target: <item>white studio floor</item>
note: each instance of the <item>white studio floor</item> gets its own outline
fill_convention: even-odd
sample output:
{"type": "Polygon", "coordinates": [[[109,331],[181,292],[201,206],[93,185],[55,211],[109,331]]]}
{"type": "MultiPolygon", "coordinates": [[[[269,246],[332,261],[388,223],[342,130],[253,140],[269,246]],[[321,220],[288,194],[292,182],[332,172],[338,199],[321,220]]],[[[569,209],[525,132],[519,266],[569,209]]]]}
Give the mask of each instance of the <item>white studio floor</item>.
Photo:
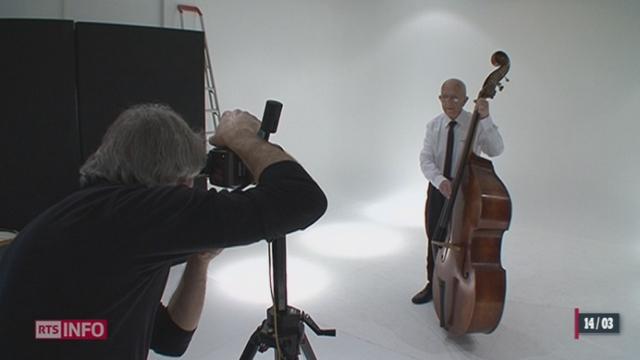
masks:
{"type": "MultiPolygon", "coordinates": [[[[513,222],[503,238],[502,263],[507,272],[507,291],[505,308],[500,325],[492,334],[472,334],[457,338],[450,337],[440,328],[432,304],[413,305],[409,298],[424,285],[425,247],[421,216],[423,200],[401,195],[373,204],[363,204],[362,213],[349,216],[332,216],[331,212],[308,230],[291,235],[288,239],[289,304],[310,314],[321,327],[337,328],[337,337],[318,337],[307,327],[306,332],[317,358],[322,360],[357,359],[391,359],[404,360],[429,359],[637,359],[640,353],[640,311],[640,248],[633,238],[608,240],[582,238],[560,233],[548,233],[543,229],[513,222]],[[574,307],[583,312],[620,313],[621,333],[616,335],[582,335],[574,340],[574,307]]],[[[263,242],[242,248],[227,249],[211,263],[206,305],[200,326],[184,359],[238,359],[250,335],[266,316],[265,310],[270,306],[267,244],[263,242]]],[[[182,270],[177,266],[171,276],[166,295],[172,291],[182,270]]],[[[265,353],[258,353],[255,359],[274,359],[274,354],[271,348],[265,353]]],[[[164,359],[152,353],[150,359],[164,359]]]]}

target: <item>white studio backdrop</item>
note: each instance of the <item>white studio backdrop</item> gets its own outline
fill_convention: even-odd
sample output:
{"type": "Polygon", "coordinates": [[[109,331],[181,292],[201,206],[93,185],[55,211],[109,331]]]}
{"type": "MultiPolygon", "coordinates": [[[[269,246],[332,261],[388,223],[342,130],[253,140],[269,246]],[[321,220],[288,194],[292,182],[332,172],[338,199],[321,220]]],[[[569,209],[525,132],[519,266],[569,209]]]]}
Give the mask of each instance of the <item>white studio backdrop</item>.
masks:
{"type": "MultiPolygon", "coordinates": [[[[587,303],[603,311],[621,312],[631,337],[640,322],[635,310],[640,303],[640,255],[638,215],[640,211],[640,167],[636,158],[640,127],[636,114],[640,103],[640,2],[632,0],[489,1],[277,0],[211,0],[188,2],[203,9],[221,107],[225,109],[242,108],[261,116],[266,99],[276,99],[284,103],[280,127],[271,140],[282,145],[310,171],[329,196],[329,211],[321,223],[320,234],[349,222],[362,226],[386,224],[415,229],[422,228],[422,210],[427,184],[419,169],[418,160],[427,121],[441,111],[437,97],[441,83],[452,76],[465,80],[470,98],[474,99],[487,75],[494,70],[488,60],[495,50],[504,50],[511,58],[510,80],[491,103],[491,112],[505,140],[505,153],[493,160],[497,173],[507,185],[514,203],[511,230],[505,234],[503,252],[510,279],[524,279],[531,282],[511,283],[509,298],[519,300],[534,298],[545,285],[551,293],[538,303],[562,305],[556,314],[565,314],[565,309],[587,303]],[[535,283],[543,263],[548,273],[569,274],[553,283],[535,283]],[[615,300],[594,296],[587,288],[602,285],[615,300]],[[571,282],[580,284],[578,290],[564,295],[561,287],[571,282]],[[617,284],[621,278],[632,279],[630,284],[617,284]]],[[[0,3],[0,17],[44,17],[170,27],[180,27],[175,0],[114,1],[86,0],[6,0],[0,3]]],[[[199,28],[195,17],[186,17],[188,27],[199,28]]],[[[504,314],[518,321],[515,312],[504,314]]]]}
{"type": "Polygon", "coordinates": [[[634,186],[640,178],[640,169],[632,160],[639,127],[633,116],[640,92],[640,47],[637,39],[640,34],[640,3],[632,1],[483,1],[305,1],[282,0],[276,1],[200,1],[203,9],[223,108],[242,107],[260,115],[265,98],[278,98],[285,104],[281,127],[274,140],[282,143],[310,169],[330,194],[331,210],[343,217],[364,202],[375,201],[403,189],[416,189],[416,197],[422,197],[426,183],[418,170],[418,157],[426,121],[441,111],[437,98],[441,82],[451,76],[465,80],[472,99],[493,67],[489,63],[490,54],[499,48],[511,55],[512,67],[505,89],[492,103],[492,113],[505,138],[506,152],[494,161],[497,171],[507,185],[514,200],[514,224],[612,239],[638,234],[635,216],[640,210],[640,196],[634,186]]]}

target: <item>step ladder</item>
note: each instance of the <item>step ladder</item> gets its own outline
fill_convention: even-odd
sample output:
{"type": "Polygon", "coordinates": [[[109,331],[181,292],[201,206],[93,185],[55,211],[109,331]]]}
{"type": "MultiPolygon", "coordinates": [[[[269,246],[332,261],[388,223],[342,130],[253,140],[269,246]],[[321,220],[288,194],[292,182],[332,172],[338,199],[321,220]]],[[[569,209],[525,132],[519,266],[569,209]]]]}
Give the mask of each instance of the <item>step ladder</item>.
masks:
{"type": "Polygon", "coordinates": [[[180,20],[181,28],[185,30],[184,17],[184,13],[191,13],[196,14],[199,18],[201,30],[204,34],[205,76],[205,90],[206,94],[205,101],[209,102],[205,106],[205,117],[210,116],[213,124],[213,128],[212,131],[208,131],[207,134],[212,133],[218,126],[220,118],[220,109],[214,79],[209,50],[207,43],[204,20],[202,12],[198,7],[190,5],[178,5],[177,8],[180,14],[180,20]]]}

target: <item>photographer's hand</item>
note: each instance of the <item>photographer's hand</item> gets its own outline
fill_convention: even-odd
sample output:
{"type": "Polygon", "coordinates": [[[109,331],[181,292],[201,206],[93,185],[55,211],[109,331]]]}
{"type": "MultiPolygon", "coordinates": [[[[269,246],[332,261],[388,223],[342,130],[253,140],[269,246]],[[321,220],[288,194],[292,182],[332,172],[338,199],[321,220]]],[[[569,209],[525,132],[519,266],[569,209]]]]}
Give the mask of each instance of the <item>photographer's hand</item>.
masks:
{"type": "Polygon", "coordinates": [[[228,147],[238,155],[252,174],[254,179],[258,180],[263,170],[270,165],[280,161],[291,160],[295,160],[281,149],[258,137],[257,133],[260,127],[260,123],[256,117],[247,112],[239,110],[227,111],[223,113],[215,134],[209,140],[211,145],[228,147]]]}
{"type": "Polygon", "coordinates": [[[260,128],[260,122],[256,117],[249,113],[238,109],[231,111],[226,111],[223,113],[215,133],[209,140],[210,144],[212,145],[231,148],[231,146],[238,137],[247,136],[255,136],[260,128]]]}
{"type": "Polygon", "coordinates": [[[188,262],[200,262],[205,264],[206,265],[223,251],[223,249],[221,248],[215,248],[217,249],[213,249],[206,251],[201,252],[197,254],[192,255],[188,260],[188,262]]]}

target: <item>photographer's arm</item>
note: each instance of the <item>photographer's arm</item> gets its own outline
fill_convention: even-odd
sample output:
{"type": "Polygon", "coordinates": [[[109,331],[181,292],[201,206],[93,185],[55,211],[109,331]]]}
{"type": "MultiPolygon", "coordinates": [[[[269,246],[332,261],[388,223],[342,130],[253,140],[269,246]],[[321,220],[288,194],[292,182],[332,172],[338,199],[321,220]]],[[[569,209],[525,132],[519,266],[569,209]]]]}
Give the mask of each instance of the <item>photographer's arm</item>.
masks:
{"type": "Polygon", "coordinates": [[[257,132],[260,126],[260,122],[250,113],[238,110],[224,112],[214,136],[208,140],[212,145],[228,147],[238,155],[250,171],[256,180],[260,178],[262,171],[270,165],[281,161],[290,160],[295,161],[293,158],[281,149],[258,137],[257,132]]]}
{"type": "Polygon", "coordinates": [[[215,249],[211,251],[192,255],[187,261],[185,269],[179,284],[172,296],[167,307],[171,319],[182,329],[188,331],[192,331],[196,329],[199,321],[204,303],[206,288],[208,266],[210,261],[221,252],[221,249],[215,249]]]}
{"type": "Polygon", "coordinates": [[[188,260],[179,284],[172,296],[168,306],[160,304],[156,314],[150,347],[155,353],[171,356],[181,356],[187,349],[199,321],[203,307],[206,289],[207,271],[208,265],[212,258],[219,254],[222,249],[213,249],[209,251],[192,255],[188,260]]]}

